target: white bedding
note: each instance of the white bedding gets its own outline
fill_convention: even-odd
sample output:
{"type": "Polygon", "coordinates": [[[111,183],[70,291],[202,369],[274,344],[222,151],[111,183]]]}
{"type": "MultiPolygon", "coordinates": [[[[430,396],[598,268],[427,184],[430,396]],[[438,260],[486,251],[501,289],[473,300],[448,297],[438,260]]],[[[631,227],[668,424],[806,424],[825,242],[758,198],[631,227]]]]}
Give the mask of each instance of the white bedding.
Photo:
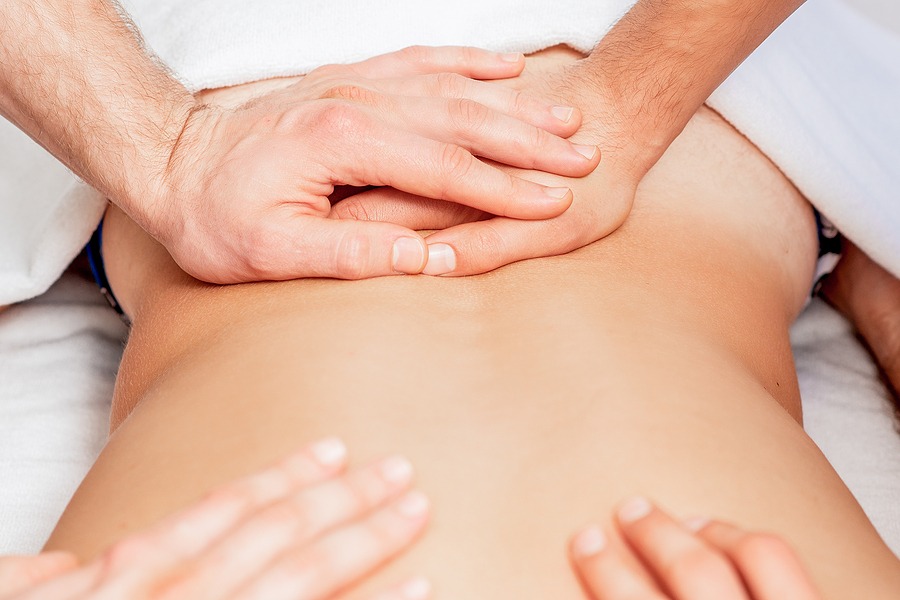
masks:
{"type": "MultiPolygon", "coordinates": [[[[42,296],[0,314],[0,554],[37,551],[105,440],[109,397],[125,331],[113,312],[109,310],[91,283],[69,273],[42,296]]],[[[893,550],[900,555],[900,433],[894,430],[884,388],[878,381],[873,364],[841,317],[816,300],[795,325],[793,338],[808,430],[835,466],[893,550]]],[[[15,219],[17,202],[38,202],[71,184],[71,177],[0,119],[0,219],[15,219]]],[[[900,8],[889,0],[860,0],[868,9],[900,19],[900,8]]],[[[96,211],[93,203],[85,208],[96,211]]]]}

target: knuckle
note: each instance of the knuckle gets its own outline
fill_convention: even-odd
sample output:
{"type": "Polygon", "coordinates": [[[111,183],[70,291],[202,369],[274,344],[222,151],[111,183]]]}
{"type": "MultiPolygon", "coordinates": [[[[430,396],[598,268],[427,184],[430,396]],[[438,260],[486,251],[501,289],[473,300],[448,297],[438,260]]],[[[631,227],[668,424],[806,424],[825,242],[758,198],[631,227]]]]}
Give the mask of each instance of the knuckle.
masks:
{"type": "Polygon", "coordinates": [[[435,77],[438,93],[443,96],[453,98],[463,97],[466,93],[469,85],[469,80],[459,74],[446,72],[435,75],[435,77]]]}
{"type": "Polygon", "coordinates": [[[360,109],[350,103],[330,99],[321,103],[314,124],[320,131],[329,136],[342,136],[359,129],[364,125],[364,119],[360,109]]]}
{"type": "Polygon", "coordinates": [[[490,110],[485,106],[475,101],[464,98],[459,98],[450,102],[449,109],[451,120],[459,133],[464,133],[472,131],[478,132],[484,129],[490,118],[490,110]]]}
{"type": "Polygon", "coordinates": [[[687,581],[716,578],[726,575],[731,570],[725,559],[704,547],[697,547],[684,552],[662,568],[663,575],[666,580],[677,581],[687,581]]]}
{"type": "Polygon", "coordinates": [[[361,234],[353,232],[344,234],[338,243],[334,266],[334,276],[341,279],[355,280],[365,277],[368,271],[368,264],[372,248],[369,238],[361,234]]]}
{"type": "Polygon", "coordinates": [[[309,513],[309,510],[302,506],[298,506],[293,502],[278,502],[271,505],[256,516],[260,524],[267,529],[280,530],[285,530],[293,532],[297,535],[301,536],[312,528],[312,520],[309,513]]]}
{"type": "Polygon", "coordinates": [[[105,554],[102,559],[105,569],[107,573],[116,571],[134,562],[139,560],[146,555],[154,551],[155,546],[149,538],[145,536],[136,536],[121,541],[112,546],[105,554]]]}
{"type": "Polygon", "coordinates": [[[433,51],[432,49],[422,45],[414,45],[403,48],[399,52],[399,56],[407,62],[413,65],[420,65],[429,62],[433,51]]]}
{"type": "Polygon", "coordinates": [[[527,95],[522,90],[510,90],[509,106],[511,114],[518,115],[528,113],[531,106],[531,102],[527,95]]]}
{"type": "Polygon", "coordinates": [[[344,74],[346,67],[342,65],[331,64],[318,67],[311,71],[305,78],[308,82],[311,79],[317,81],[339,77],[344,74]]]}
{"type": "Polygon", "coordinates": [[[241,256],[243,260],[245,275],[253,279],[265,279],[273,272],[275,264],[272,258],[272,253],[266,249],[273,245],[273,237],[262,228],[252,230],[246,233],[242,240],[241,256]]]}
{"type": "Polygon", "coordinates": [[[378,500],[379,494],[369,482],[354,478],[348,478],[343,487],[343,491],[347,505],[348,512],[354,514],[361,514],[367,512],[372,505],[378,500]]]}
{"type": "Polygon", "coordinates": [[[370,89],[357,85],[347,83],[332,86],[325,90],[321,98],[344,100],[357,103],[366,104],[375,104],[377,101],[376,93],[370,89]]]}
{"type": "Polygon", "coordinates": [[[459,181],[469,177],[473,168],[475,159],[473,155],[464,148],[460,146],[451,144],[446,144],[442,150],[439,157],[443,183],[442,197],[445,197],[450,187],[459,181]]]}
{"type": "Polygon", "coordinates": [[[736,559],[739,563],[754,563],[765,559],[774,555],[781,556],[790,552],[789,547],[786,542],[779,537],[771,534],[761,533],[749,535],[740,540],[736,545],[733,551],[736,559]]]}

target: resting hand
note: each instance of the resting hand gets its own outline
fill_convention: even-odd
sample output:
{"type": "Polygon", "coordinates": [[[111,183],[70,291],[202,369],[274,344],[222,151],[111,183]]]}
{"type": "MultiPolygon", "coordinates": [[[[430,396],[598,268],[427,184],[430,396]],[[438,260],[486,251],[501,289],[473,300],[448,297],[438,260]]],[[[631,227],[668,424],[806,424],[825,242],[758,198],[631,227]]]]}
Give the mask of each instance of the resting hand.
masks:
{"type": "Polygon", "coordinates": [[[572,562],[591,600],[622,600],[636,598],[654,600],[820,600],[819,596],[796,555],[782,539],[770,535],[747,532],[727,523],[696,520],[686,525],[678,522],[643,499],[635,499],[620,508],[617,518],[618,536],[607,536],[597,527],[589,527],[573,539],[571,551],[572,562]]]}
{"type": "Polygon", "coordinates": [[[509,83],[521,90],[537,96],[555,98],[556,104],[578,106],[584,113],[584,125],[570,140],[588,146],[598,146],[604,152],[599,167],[584,180],[571,179],[543,172],[506,169],[510,174],[553,187],[567,187],[574,191],[574,201],[567,211],[553,218],[528,221],[433,201],[386,189],[368,191],[345,200],[334,207],[339,216],[394,222],[416,229],[441,229],[427,238],[430,260],[424,272],[431,275],[468,275],[486,272],[519,260],[564,254],[600,239],[618,228],[630,213],[638,183],[655,161],[637,158],[633,149],[623,142],[629,138],[622,116],[614,114],[613,104],[604,99],[602,89],[593,83],[591,69],[596,68],[583,60],[542,71],[526,73],[509,83]],[[588,184],[591,192],[581,194],[588,184]]]}
{"type": "MultiPolygon", "coordinates": [[[[224,487],[192,507],[148,530],[118,543],[98,559],[80,568],[67,553],[50,553],[31,558],[0,559],[0,599],[9,600],[95,600],[119,598],[156,600],[189,598],[226,599],[255,598],[305,600],[327,600],[400,552],[418,536],[427,521],[428,504],[420,493],[406,491],[411,483],[412,470],[404,459],[394,458],[342,475],[346,454],[340,442],[328,439],[286,459],[267,470],[224,487]]],[[[428,585],[419,578],[377,597],[381,600],[421,600],[428,596],[428,585]]]]}
{"type": "Polygon", "coordinates": [[[295,84],[256,99],[233,111],[208,107],[192,114],[174,151],[156,202],[139,216],[125,206],[127,212],[166,246],[181,267],[195,277],[217,283],[318,276],[352,279],[391,274],[422,272],[427,258],[425,242],[417,233],[400,225],[331,219],[330,197],[336,185],[387,186],[426,197],[442,199],[497,214],[524,219],[544,219],[567,210],[573,197],[566,186],[550,188],[510,175],[473,157],[481,156],[507,164],[573,176],[585,175],[596,167],[595,148],[581,148],[558,136],[569,136],[580,126],[580,114],[499,85],[467,79],[462,75],[486,79],[514,77],[521,72],[525,58],[466,48],[423,48],[419,46],[354,64],[319,68],[295,84]]]}

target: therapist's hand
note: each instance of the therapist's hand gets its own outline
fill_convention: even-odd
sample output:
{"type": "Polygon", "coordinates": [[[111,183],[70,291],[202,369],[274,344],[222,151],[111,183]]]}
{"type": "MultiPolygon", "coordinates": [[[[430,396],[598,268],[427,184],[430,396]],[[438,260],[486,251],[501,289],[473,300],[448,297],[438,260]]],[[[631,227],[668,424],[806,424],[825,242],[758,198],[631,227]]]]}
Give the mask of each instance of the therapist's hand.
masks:
{"type": "Polygon", "coordinates": [[[335,212],[343,217],[395,222],[416,229],[440,229],[428,237],[429,261],[424,273],[431,275],[461,276],[483,273],[520,260],[567,253],[604,237],[619,227],[630,213],[638,184],[657,158],[646,153],[644,148],[635,148],[622,141],[630,138],[630,121],[614,110],[614,103],[605,97],[603,89],[593,83],[591,71],[595,67],[585,61],[557,65],[543,71],[528,71],[509,84],[529,94],[554,98],[556,103],[581,107],[584,125],[570,140],[589,146],[599,146],[603,153],[601,164],[584,179],[573,179],[535,170],[504,169],[512,175],[554,187],[568,187],[574,191],[573,203],[565,213],[548,219],[527,221],[409,195],[388,189],[371,190],[346,199],[335,206],[335,212]]]}
{"type": "MultiPolygon", "coordinates": [[[[422,532],[428,517],[428,502],[419,492],[408,492],[413,474],[410,465],[399,456],[344,474],[347,453],[339,440],[324,440],[259,473],[222,488],[192,507],[146,531],[116,544],[105,555],[81,567],[69,553],[48,553],[31,558],[13,557],[0,559],[0,597],[4,600],[130,600],[207,599],[328,600],[398,554],[422,532]]],[[[430,592],[426,581],[416,578],[372,600],[425,600],[430,592]]]]}
{"type": "Polygon", "coordinates": [[[439,199],[518,219],[544,219],[562,214],[573,200],[567,185],[543,186],[480,161],[475,155],[518,167],[539,169],[568,176],[582,176],[592,171],[601,160],[595,147],[578,147],[560,136],[570,136],[580,125],[580,112],[497,84],[471,80],[515,77],[523,70],[524,58],[468,48],[416,48],[377,57],[357,64],[319,68],[295,84],[252,101],[235,111],[211,107],[193,112],[177,144],[154,203],[124,209],[165,246],[183,269],[199,279],[220,283],[318,276],[354,279],[399,273],[419,273],[426,266],[426,243],[416,232],[397,224],[332,219],[330,198],[335,186],[388,186],[420,196],[439,199]]]}
{"type": "Polygon", "coordinates": [[[716,521],[693,520],[686,524],[678,522],[646,500],[639,498],[622,505],[617,514],[618,535],[607,535],[597,526],[588,527],[572,540],[571,559],[585,589],[592,600],[629,600],[638,598],[651,600],[821,600],[797,556],[784,541],[771,535],[748,532],[729,524],[716,521]]]}

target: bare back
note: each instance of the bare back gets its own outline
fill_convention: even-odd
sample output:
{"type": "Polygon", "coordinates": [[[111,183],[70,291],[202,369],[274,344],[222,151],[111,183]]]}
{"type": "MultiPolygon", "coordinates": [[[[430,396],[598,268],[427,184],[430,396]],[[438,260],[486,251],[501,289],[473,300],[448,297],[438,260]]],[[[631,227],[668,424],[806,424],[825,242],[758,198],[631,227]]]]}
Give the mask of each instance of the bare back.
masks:
{"type": "MultiPolygon", "coordinates": [[[[108,215],[105,252],[112,284],[134,312],[134,326],[117,384],[111,440],[64,515],[48,546],[93,555],[115,539],[195,499],[210,487],[249,471],[318,435],[341,435],[364,461],[396,450],[409,456],[419,469],[421,485],[434,500],[436,519],[425,541],[363,588],[418,571],[434,578],[441,598],[581,599],[563,558],[566,536],[585,522],[607,514],[618,499],[641,492],[686,515],[706,514],[781,533],[796,546],[829,598],[888,598],[900,581],[900,570],[857,504],[800,426],[799,396],[787,332],[807,293],[815,259],[814,221],[808,204],[765,157],[710,110],[702,110],[640,188],[634,210],[624,226],[604,240],[565,256],[522,262],[482,276],[465,278],[394,277],[358,282],[317,280],[221,287],[200,284],[180,272],[165,252],[118,211],[108,215]]],[[[579,198],[597,197],[590,177],[570,183],[579,198]]],[[[530,60],[563,60],[557,54],[530,60]]]]}

